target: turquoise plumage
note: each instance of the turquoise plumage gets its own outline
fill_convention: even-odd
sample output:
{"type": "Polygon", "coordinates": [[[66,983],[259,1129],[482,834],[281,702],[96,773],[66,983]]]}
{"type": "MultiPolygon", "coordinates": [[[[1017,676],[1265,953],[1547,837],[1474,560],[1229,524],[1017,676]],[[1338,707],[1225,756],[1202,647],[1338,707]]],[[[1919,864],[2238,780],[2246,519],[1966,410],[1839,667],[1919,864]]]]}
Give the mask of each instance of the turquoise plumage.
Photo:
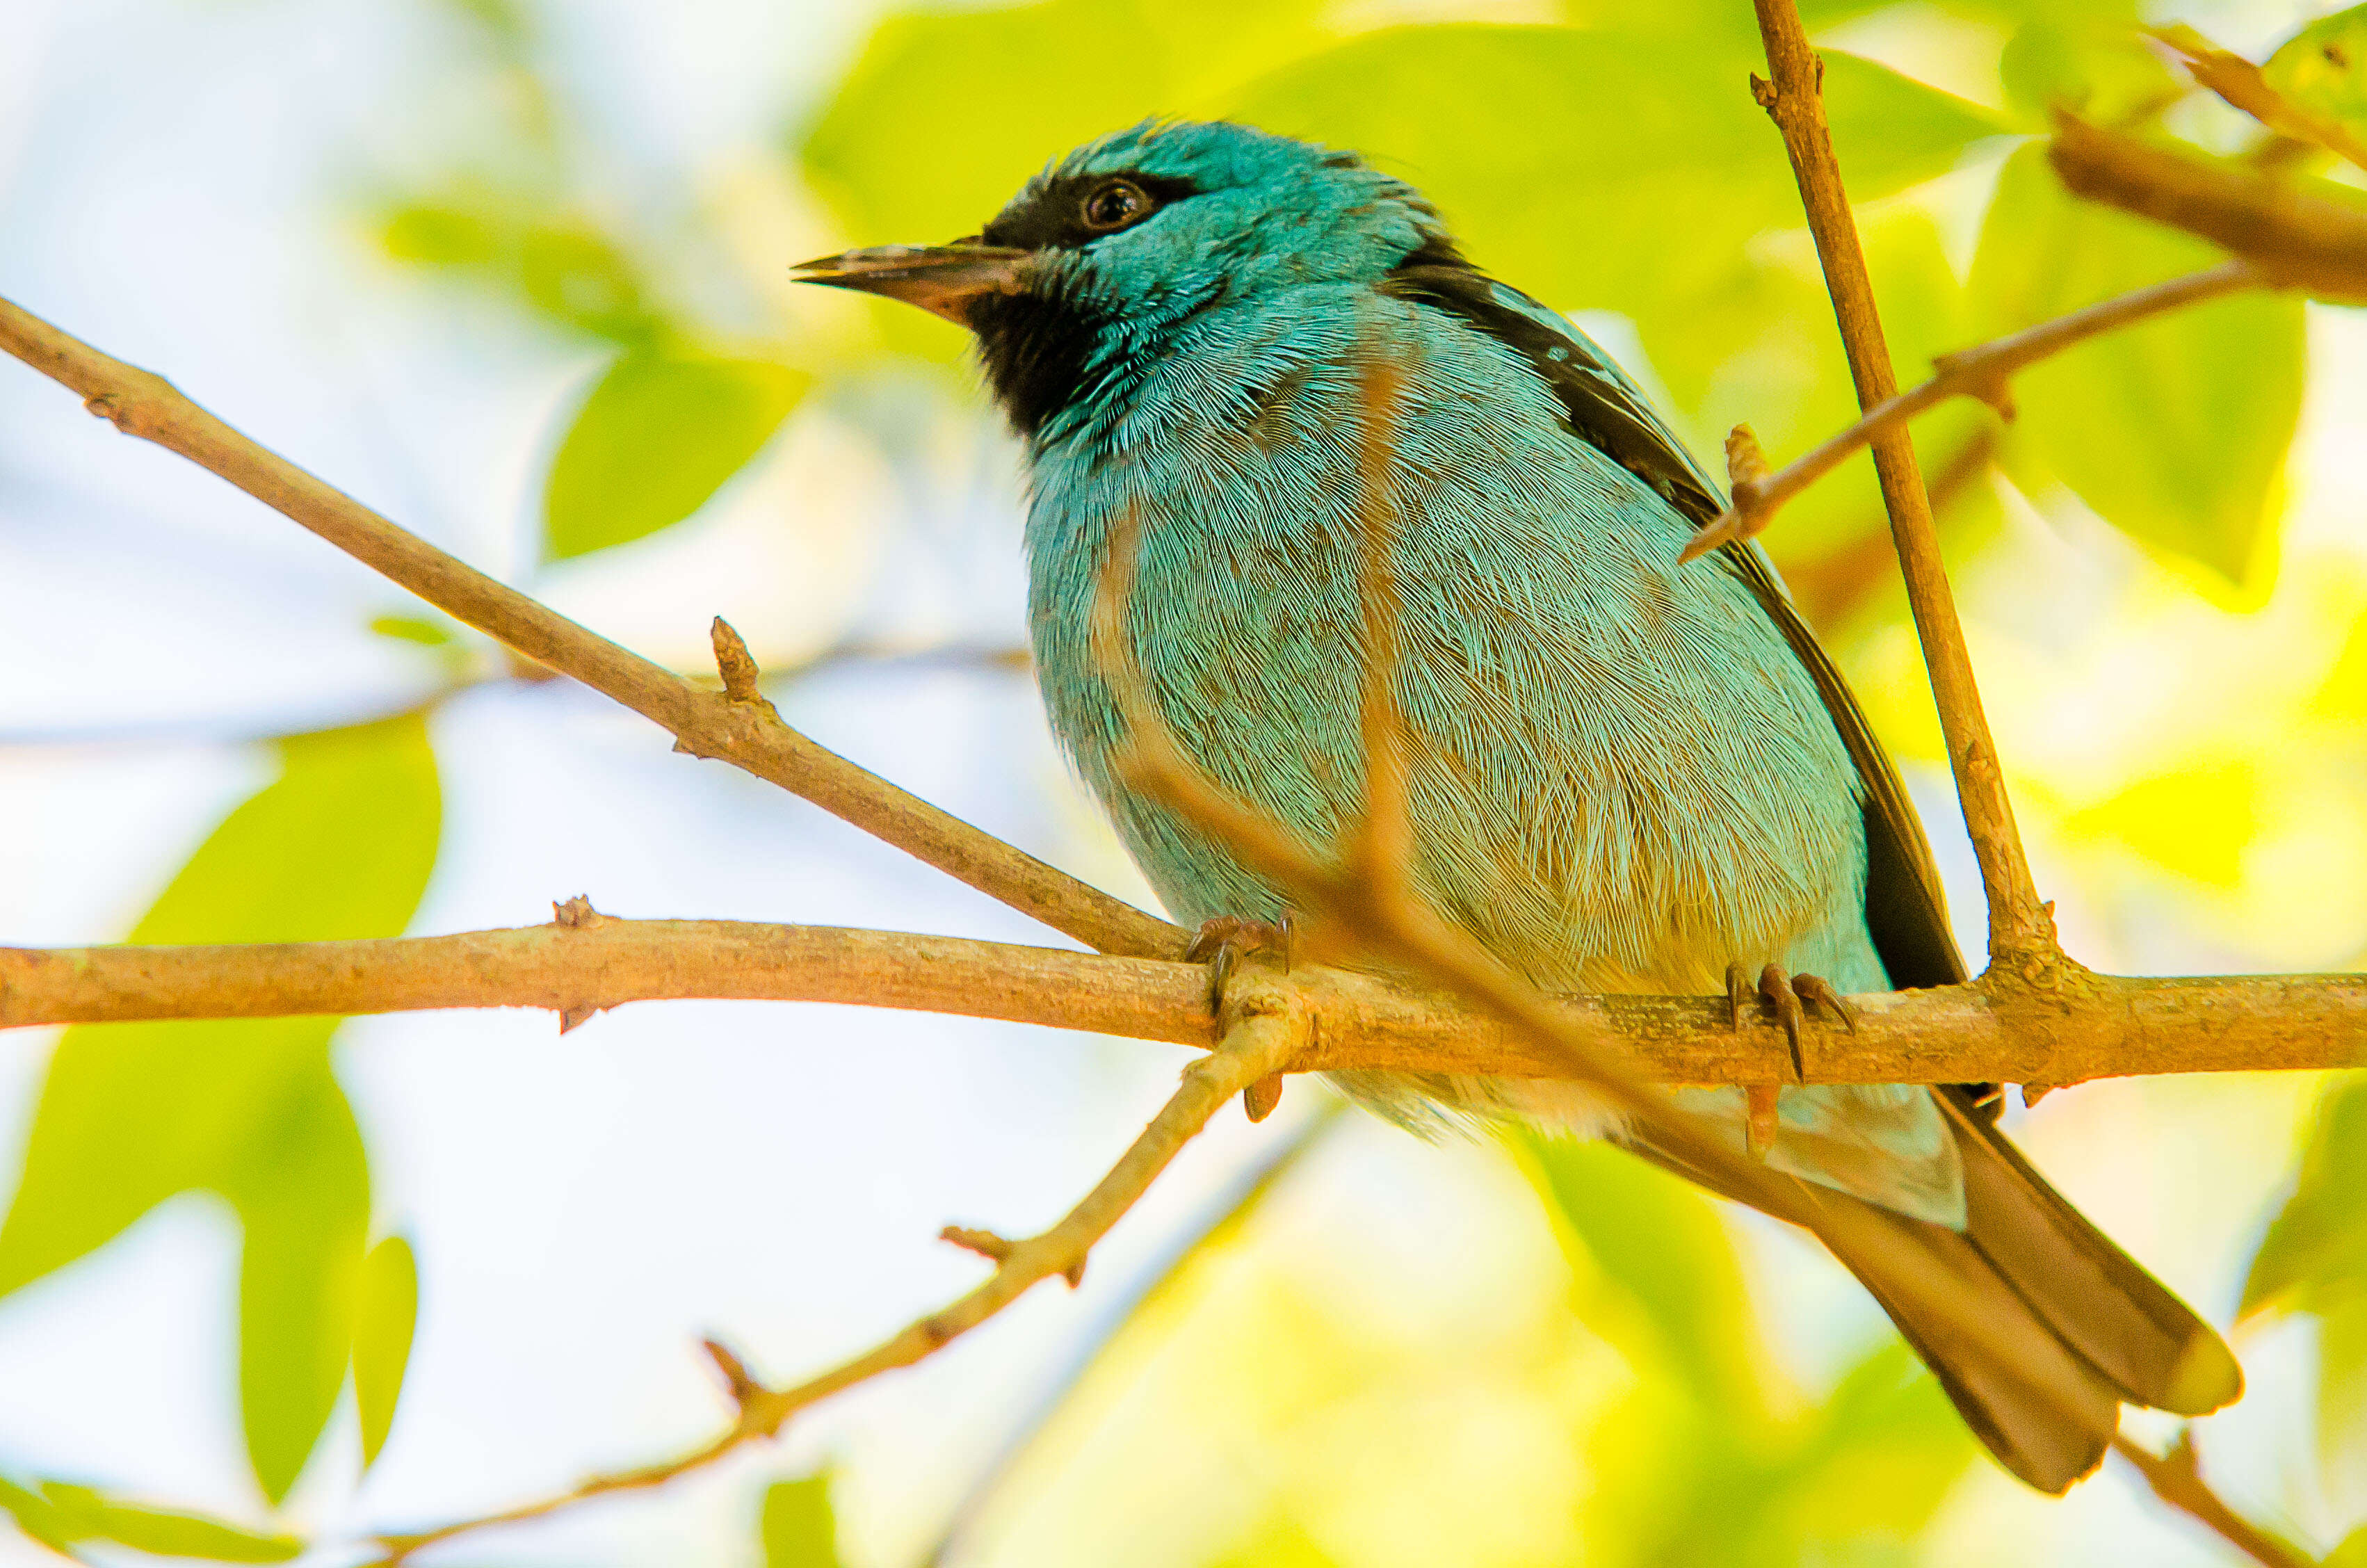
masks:
{"type": "MultiPolygon", "coordinates": [[[[1112,770],[1123,727],[1089,639],[1095,588],[1114,527],[1129,518],[1140,540],[1127,630],[1156,707],[1191,760],[1310,843],[1331,844],[1361,801],[1358,458],[1372,368],[1391,369],[1390,467],[1416,884],[1439,912],[1542,987],[1565,991],[1719,994],[1732,964],[1820,976],[1844,993],[1961,979],[1913,815],[1843,688],[1752,549],[1676,563],[1717,493],[1605,353],[1562,318],[1471,267],[1418,194],[1354,157],[1233,125],[1150,124],[1108,137],[1054,164],[975,238],[946,248],[856,252],[807,267],[810,278],[909,298],[974,329],[991,386],[1028,445],[1031,634],[1051,725],[1164,903],[1186,922],[1281,915],[1283,895],[1112,770]]],[[[1898,1236],[1954,1261],[2030,1328],[2033,1354],[2067,1364],[2095,1389],[2087,1420],[2048,1410],[1935,1324],[1894,1312],[1994,1450],[2024,1479],[2057,1490],[2095,1464],[2118,1397],[2188,1409],[2232,1399],[2240,1376],[2214,1335],[2037,1181],[1965,1096],[1871,1085],[1784,1090],[1767,1161],[1828,1192],[1788,1218],[1854,1198],[1897,1216],[1898,1236]]],[[[1569,1084],[1367,1078],[1348,1087],[1404,1119],[1512,1112],[1650,1147],[1569,1084]]],[[[1745,1145],[1743,1091],[1704,1086],[1681,1095],[1745,1145]]],[[[1843,1258],[1884,1297],[1881,1258],[1843,1258]]]]}

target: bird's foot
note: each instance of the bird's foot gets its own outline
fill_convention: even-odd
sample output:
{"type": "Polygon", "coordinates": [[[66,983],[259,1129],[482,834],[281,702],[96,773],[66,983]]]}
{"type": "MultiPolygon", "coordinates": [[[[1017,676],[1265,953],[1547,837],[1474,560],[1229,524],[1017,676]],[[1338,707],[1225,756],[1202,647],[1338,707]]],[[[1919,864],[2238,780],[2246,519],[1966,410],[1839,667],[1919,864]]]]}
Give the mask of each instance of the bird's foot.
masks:
{"type": "MultiPolygon", "coordinates": [[[[1208,963],[1210,971],[1208,999],[1211,1013],[1221,1016],[1228,984],[1240,960],[1258,951],[1273,952],[1280,958],[1285,974],[1293,968],[1297,934],[1295,915],[1285,911],[1279,922],[1229,915],[1213,917],[1201,925],[1186,952],[1187,961],[1208,963]]],[[[1282,1089],[1282,1077],[1277,1073],[1245,1089],[1242,1097],[1245,1113],[1251,1122],[1262,1121],[1277,1107],[1282,1089]]]]}
{"type": "MultiPolygon", "coordinates": [[[[1838,1018],[1851,1033],[1856,1030],[1854,1013],[1828,982],[1813,973],[1786,973],[1777,963],[1763,966],[1754,985],[1744,965],[1736,961],[1727,965],[1727,988],[1730,1027],[1740,1031],[1744,1011],[1755,996],[1768,1002],[1785,1034],[1795,1081],[1806,1078],[1800,1041],[1809,1005],[1838,1018]]],[[[1746,1146],[1762,1159],[1776,1137],[1779,1085],[1746,1085],[1746,1146]]]]}

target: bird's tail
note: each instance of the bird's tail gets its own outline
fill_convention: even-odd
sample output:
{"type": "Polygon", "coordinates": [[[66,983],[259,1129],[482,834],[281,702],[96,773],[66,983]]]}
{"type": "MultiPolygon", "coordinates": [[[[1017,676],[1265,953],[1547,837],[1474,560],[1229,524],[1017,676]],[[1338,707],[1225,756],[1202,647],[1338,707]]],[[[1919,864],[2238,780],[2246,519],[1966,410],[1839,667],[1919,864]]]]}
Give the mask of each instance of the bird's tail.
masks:
{"type": "Polygon", "coordinates": [[[2007,1470],[2043,1492],[2060,1494],[2096,1468],[2112,1440],[2123,1402],[2195,1416],[2232,1402],[2242,1392],[2241,1368],[2218,1335],[2052,1188],[1958,1090],[1936,1090],[1963,1153],[1967,1217],[1964,1232],[1897,1214],[1827,1188],[1800,1187],[1798,1206],[1778,1215],[1814,1232],[1880,1302],[1940,1381],[1966,1423],[2007,1470]],[[1917,1261],[1938,1267],[1955,1282],[1957,1311],[1935,1314],[1902,1284],[1904,1270],[1917,1261]],[[1878,1243],[1870,1246],[1857,1226],[1847,1242],[1833,1236],[1828,1216],[1843,1205],[1879,1221],[1878,1243]],[[1984,1325],[1977,1341],[1957,1325],[1968,1320],[1984,1325]],[[2010,1362],[1998,1353],[2000,1337],[2015,1347],[2010,1362]]]}

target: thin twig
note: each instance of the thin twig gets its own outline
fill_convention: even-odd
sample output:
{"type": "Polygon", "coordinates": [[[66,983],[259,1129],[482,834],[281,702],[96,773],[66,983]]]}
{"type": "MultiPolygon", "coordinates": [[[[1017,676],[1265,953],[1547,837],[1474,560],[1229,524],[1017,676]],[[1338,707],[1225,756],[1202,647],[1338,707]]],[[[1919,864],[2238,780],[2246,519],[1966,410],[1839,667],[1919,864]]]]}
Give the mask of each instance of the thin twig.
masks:
{"type": "MultiPolygon", "coordinates": [[[[550,925],[417,937],[286,944],[0,949],[0,1028],[152,1019],[354,1016],[452,1008],[530,1007],[584,1017],[633,1002],[710,999],[855,1005],[1014,1022],[1204,1048],[1214,1041],[1205,966],[917,934],[719,921],[631,920],[603,916],[591,925],[550,925]]],[[[1843,1049],[1807,1051],[1805,1082],[2075,1082],[2103,1076],[2235,1071],[2318,1070],[2367,1064],[2367,975],[2098,979],[2097,988],[2040,997],[1965,984],[1852,997],[1859,1027],[1843,1049]]],[[[1560,1076],[1562,1062],[1458,999],[1369,974],[1305,963],[1286,975],[1262,966],[1242,971],[1231,994],[1303,1007],[1320,1026],[1297,1071],[1379,1070],[1508,1077],[1560,1076]]],[[[1721,999],[1614,994],[1555,998],[1557,1016],[1657,1082],[1758,1084],[1793,1081],[1784,1035],[1771,1024],[1732,1030],[1721,999]]]]}
{"type": "Polygon", "coordinates": [[[1399,668],[1399,598],[1395,572],[1397,521],[1390,471],[1395,446],[1396,401],[1402,377],[1400,369],[1379,354],[1370,354],[1360,388],[1360,432],[1356,513],[1359,561],[1358,587],[1363,632],[1361,723],[1365,771],[1364,812],[1351,837],[1347,858],[1357,873],[1373,886],[1400,893],[1413,872],[1406,733],[1396,681],[1399,668]]]}
{"type": "Polygon", "coordinates": [[[2136,1469],[2157,1498],[2198,1520],[2237,1550],[2267,1568],[2316,1568],[2317,1558],[2238,1515],[2203,1481],[2189,1429],[2182,1427],[2168,1453],[2158,1457],[2124,1435],[2115,1434],[2112,1449],[2136,1469]]]}
{"type": "Polygon", "coordinates": [[[2078,196],[2188,231],[2252,261],[2273,284],[2302,289],[2314,297],[2347,305],[2367,302],[2367,204],[2352,192],[2322,180],[2305,186],[2258,168],[2149,143],[2094,126],[2058,109],[2048,160],[2066,187],[2078,196]]]}
{"type": "Polygon", "coordinates": [[[1004,1253],[988,1279],[967,1294],[864,1353],[807,1381],[781,1390],[760,1385],[742,1372],[738,1415],[730,1427],[705,1444],[667,1461],[589,1479],[572,1488],[529,1503],[414,1532],[381,1535],[380,1568],[391,1568],[426,1547],[491,1528],[538,1518],[598,1497],[659,1486],[776,1433],[790,1416],[845,1389],[918,1362],[1000,1312],[1038,1282],[1081,1272],[1093,1247],[1127,1212],[1180,1151],[1231,1096],[1282,1068],[1302,1049],[1307,1025],[1303,1017],[1285,1010],[1244,1012],[1214,1051],[1186,1067],[1182,1085],[1105,1176],[1060,1221],[1037,1236],[1001,1244],[1004,1253]]]}
{"type": "Polygon", "coordinates": [[[732,763],[816,804],[1013,907],[1102,951],[1143,956],[1180,955],[1188,935],[1020,851],[829,751],[757,707],[701,688],[451,557],[236,431],[185,397],[161,377],[118,361],[5,300],[0,300],[0,347],[83,396],[91,412],[203,466],[421,597],[547,668],[572,676],[672,731],[679,751],[732,763]]]}
{"type": "Polygon", "coordinates": [[[1096,1323],[1084,1331],[1061,1367],[1051,1375],[949,1513],[932,1547],[916,1560],[919,1568],[948,1568],[962,1559],[979,1524],[1009,1477],[1115,1340],[1148,1301],[1168,1290],[1221,1237],[1235,1233],[1277,1185],[1325,1135],[1340,1127],[1349,1103],[1333,1097],[1276,1142],[1271,1142],[1249,1168],[1206,1204],[1169,1240],[1161,1256],[1142,1270],[1119,1297],[1105,1303],[1096,1323]]]}
{"type": "MultiPolygon", "coordinates": [[[[1992,967],[2061,963],[2050,908],[2038,900],[1970,663],[1909,434],[1902,425],[1874,430],[1870,443],[1957,784],[1958,795],[1987,891],[1992,967]]],[[[1820,93],[1821,69],[1792,0],[1754,0],[1772,83],[1753,79],[1753,89],[1782,133],[1824,270],[1861,407],[1870,411],[1896,396],[1897,389],[1855,224],[1832,149],[1820,93]]]]}
{"type": "Polygon", "coordinates": [[[1755,536],[1765,528],[1780,507],[1885,433],[1957,396],[1979,399],[2011,418],[2009,380],[2014,373],[2080,342],[2191,304],[2268,283],[2257,265],[2239,259],[2124,294],[1981,345],[1936,358],[1934,377],[1871,408],[1854,424],[1777,472],[1733,473],[1729,508],[1690,539],[1681,557],[1688,561],[1728,542],[1755,536]]]}

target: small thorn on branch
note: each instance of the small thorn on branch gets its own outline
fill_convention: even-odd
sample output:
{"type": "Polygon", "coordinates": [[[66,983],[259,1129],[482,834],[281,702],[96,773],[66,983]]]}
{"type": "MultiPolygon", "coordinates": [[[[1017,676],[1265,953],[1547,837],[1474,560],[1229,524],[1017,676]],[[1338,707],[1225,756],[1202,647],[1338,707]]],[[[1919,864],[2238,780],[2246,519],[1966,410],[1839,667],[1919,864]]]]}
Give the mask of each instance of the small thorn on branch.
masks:
{"type": "Polygon", "coordinates": [[[1273,1113],[1278,1105],[1284,1087],[1283,1074],[1274,1074],[1258,1081],[1243,1091],[1242,1103],[1247,1119],[1252,1123],[1261,1122],[1273,1113]]]}
{"type": "Polygon", "coordinates": [[[1014,1244],[993,1231],[948,1224],[940,1231],[939,1239],[999,1264],[1006,1260],[1010,1255],[1014,1244]]]}
{"type": "Polygon", "coordinates": [[[1772,467],[1749,424],[1738,424],[1731,428],[1725,444],[1731,499],[1726,510],[1689,537],[1678,558],[1681,565],[1729,543],[1746,540],[1762,530],[1774,513],[1768,494],[1772,467]]]}
{"type": "Polygon", "coordinates": [[[710,1336],[701,1340],[702,1347],[725,1381],[730,1396],[735,1404],[744,1409],[753,1400],[764,1392],[764,1387],[752,1374],[741,1358],[717,1338],[710,1336]]]}
{"type": "Polygon", "coordinates": [[[604,924],[607,918],[592,906],[586,894],[577,894],[564,901],[553,903],[554,924],[568,929],[590,929],[604,924]]]}
{"type": "Polygon", "coordinates": [[[773,713],[773,705],[760,688],[760,672],[743,640],[729,623],[719,616],[713,619],[710,629],[713,649],[727,699],[732,702],[757,707],[773,713]]]}
{"type": "Polygon", "coordinates": [[[1772,83],[1760,76],[1754,71],[1749,77],[1750,91],[1755,101],[1764,111],[1773,112],[1778,97],[1778,90],[1772,83]]]}

